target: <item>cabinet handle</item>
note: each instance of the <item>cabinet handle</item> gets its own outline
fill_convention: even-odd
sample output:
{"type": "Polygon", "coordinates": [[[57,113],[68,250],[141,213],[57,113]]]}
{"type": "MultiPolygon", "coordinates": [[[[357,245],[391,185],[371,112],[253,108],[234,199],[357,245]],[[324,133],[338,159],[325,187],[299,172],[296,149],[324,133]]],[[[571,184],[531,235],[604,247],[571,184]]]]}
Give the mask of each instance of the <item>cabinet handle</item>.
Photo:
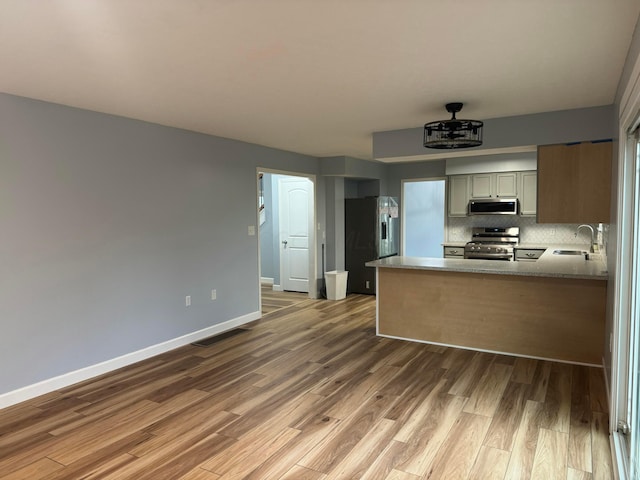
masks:
{"type": "Polygon", "coordinates": [[[454,254],[458,253],[458,250],[450,250],[450,253],[454,254]]]}

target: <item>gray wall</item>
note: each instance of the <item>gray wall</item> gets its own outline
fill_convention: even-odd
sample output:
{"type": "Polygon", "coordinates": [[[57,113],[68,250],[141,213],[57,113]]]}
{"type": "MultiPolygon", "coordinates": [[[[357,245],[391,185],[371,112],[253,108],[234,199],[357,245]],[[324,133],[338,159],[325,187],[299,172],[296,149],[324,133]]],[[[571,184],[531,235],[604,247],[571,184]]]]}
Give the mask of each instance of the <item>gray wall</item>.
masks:
{"type": "Polygon", "coordinates": [[[360,181],[348,178],[344,180],[345,198],[359,198],[359,190],[358,187],[360,181]]]}
{"type": "Polygon", "coordinates": [[[340,156],[338,157],[324,157],[320,159],[320,168],[322,176],[329,176],[346,177],[360,179],[383,179],[386,171],[386,165],[380,162],[364,160],[351,157],[340,156]]]}
{"type": "Polygon", "coordinates": [[[320,169],[326,195],[326,233],[325,237],[326,247],[326,259],[325,270],[344,270],[345,259],[344,246],[345,239],[344,232],[344,199],[349,198],[380,195],[385,195],[383,190],[386,186],[386,165],[380,162],[370,161],[343,156],[325,157],[320,159],[320,169]]]}
{"type": "MultiPolygon", "coordinates": [[[[0,93],[0,192],[2,284],[0,290],[2,333],[0,345],[0,394],[126,354],[259,310],[257,236],[248,236],[247,227],[256,224],[256,170],[257,166],[317,175],[319,164],[315,158],[254,145],[13,96],[0,93]],[[192,307],[185,308],[185,295],[192,295],[192,307]],[[217,289],[217,301],[210,301],[210,289],[217,289]]],[[[319,191],[319,221],[324,221],[324,193],[319,191]]]]}
{"type": "Polygon", "coordinates": [[[344,249],[345,238],[344,217],[345,179],[340,177],[325,177],[325,183],[327,226],[325,244],[326,242],[326,256],[325,271],[338,270],[345,270],[344,249]]]}
{"type": "Polygon", "coordinates": [[[401,181],[404,179],[414,179],[429,178],[444,177],[446,164],[445,160],[437,160],[435,161],[429,161],[406,163],[393,164],[389,165],[387,184],[388,184],[387,195],[393,196],[401,198],[401,181]]]}

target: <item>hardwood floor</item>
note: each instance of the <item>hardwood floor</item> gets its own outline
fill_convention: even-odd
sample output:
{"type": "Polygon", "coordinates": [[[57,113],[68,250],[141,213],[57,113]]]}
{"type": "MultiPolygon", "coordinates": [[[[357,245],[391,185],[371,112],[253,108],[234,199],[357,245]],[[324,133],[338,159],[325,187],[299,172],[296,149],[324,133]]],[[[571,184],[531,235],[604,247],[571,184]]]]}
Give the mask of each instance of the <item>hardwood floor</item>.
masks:
{"type": "Polygon", "coordinates": [[[274,291],[271,286],[263,285],[262,284],[261,291],[262,296],[261,309],[263,315],[274,312],[283,308],[289,307],[308,299],[309,298],[307,293],[290,292],[280,291],[274,291]]]}
{"type": "Polygon", "coordinates": [[[371,479],[404,480],[429,479],[612,479],[604,382],[600,369],[398,341],[375,336],[375,297],[352,295],[343,301],[308,300],[280,309],[249,325],[250,330],[205,347],[191,345],[0,411],[0,479],[119,479],[219,480],[224,479],[371,479]]]}

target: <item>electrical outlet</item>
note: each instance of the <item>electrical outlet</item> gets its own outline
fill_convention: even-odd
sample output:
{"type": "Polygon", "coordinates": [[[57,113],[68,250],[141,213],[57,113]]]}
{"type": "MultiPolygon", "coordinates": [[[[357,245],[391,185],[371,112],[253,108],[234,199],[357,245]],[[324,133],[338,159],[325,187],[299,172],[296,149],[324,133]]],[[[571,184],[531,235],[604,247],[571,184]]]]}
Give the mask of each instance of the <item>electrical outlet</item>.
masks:
{"type": "Polygon", "coordinates": [[[248,227],[248,235],[251,236],[255,236],[256,233],[255,226],[251,225],[249,226],[248,227]]]}
{"type": "Polygon", "coordinates": [[[211,292],[211,300],[216,300],[217,296],[217,292],[216,289],[212,289],[211,292]]]}
{"type": "Polygon", "coordinates": [[[191,306],[191,296],[189,295],[185,297],[185,306],[187,307],[191,306]]]}

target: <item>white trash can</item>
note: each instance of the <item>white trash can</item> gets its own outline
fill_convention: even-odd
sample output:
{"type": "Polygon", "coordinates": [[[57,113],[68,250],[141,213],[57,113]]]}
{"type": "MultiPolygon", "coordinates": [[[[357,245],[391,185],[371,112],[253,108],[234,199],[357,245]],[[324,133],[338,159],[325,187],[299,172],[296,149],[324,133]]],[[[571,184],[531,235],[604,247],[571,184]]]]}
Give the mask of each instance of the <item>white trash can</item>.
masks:
{"type": "Polygon", "coordinates": [[[325,272],[325,277],[327,298],[330,300],[340,300],[345,298],[346,294],[348,271],[338,271],[334,270],[325,272]]]}

